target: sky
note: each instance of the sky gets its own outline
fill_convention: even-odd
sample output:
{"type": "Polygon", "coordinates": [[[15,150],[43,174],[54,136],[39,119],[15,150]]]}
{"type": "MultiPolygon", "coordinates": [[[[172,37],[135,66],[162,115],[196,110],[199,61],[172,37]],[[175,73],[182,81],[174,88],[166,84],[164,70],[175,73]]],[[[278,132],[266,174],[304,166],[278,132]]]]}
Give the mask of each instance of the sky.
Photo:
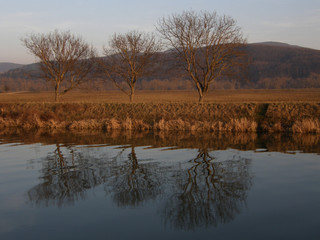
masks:
{"type": "Polygon", "coordinates": [[[95,46],[100,55],[103,46],[107,45],[110,38],[114,33],[123,33],[133,30],[149,32],[154,32],[158,19],[188,10],[199,11],[203,10],[210,11],[215,11],[220,15],[228,15],[235,19],[249,43],[271,41],[282,42],[320,50],[320,0],[188,0],[96,0],[9,0],[0,0],[0,62],[10,62],[26,64],[38,61],[27,50],[21,43],[21,38],[31,33],[47,33],[56,29],[61,30],[69,30],[77,36],[81,36],[89,43],[95,46]]]}

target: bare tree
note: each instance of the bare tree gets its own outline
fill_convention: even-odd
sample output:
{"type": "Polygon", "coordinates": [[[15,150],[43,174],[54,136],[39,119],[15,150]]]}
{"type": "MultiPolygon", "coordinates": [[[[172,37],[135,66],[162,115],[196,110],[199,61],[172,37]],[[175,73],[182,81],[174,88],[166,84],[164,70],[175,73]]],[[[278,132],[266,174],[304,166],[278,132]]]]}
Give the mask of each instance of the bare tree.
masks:
{"type": "Polygon", "coordinates": [[[64,94],[76,87],[83,82],[86,81],[89,74],[94,66],[94,60],[95,52],[93,48],[80,37],[72,35],[69,31],[61,32],[57,30],[46,34],[31,34],[21,40],[23,44],[34,56],[40,60],[40,66],[44,76],[43,77],[48,81],[54,84],[55,92],[55,101],[59,101],[59,95],[64,94]],[[60,87],[63,82],[64,88],[61,92],[60,87]]]}
{"type": "Polygon", "coordinates": [[[194,83],[199,93],[199,102],[202,102],[204,94],[208,91],[209,85],[217,79],[224,76],[232,71],[232,68],[242,62],[238,58],[243,55],[241,48],[246,42],[243,36],[240,28],[236,25],[236,21],[230,17],[226,16],[218,16],[216,12],[212,12],[203,11],[199,13],[192,11],[187,11],[180,14],[174,14],[166,18],[159,19],[157,30],[168,44],[168,46],[173,47],[185,70],[194,83]]]}
{"type": "Polygon", "coordinates": [[[150,65],[155,60],[157,53],[161,50],[161,46],[159,42],[153,34],[142,33],[137,31],[131,31],[124,34],[114,34],[109,42],[109,46],[104,48],[104,53],[106,57],[98,61],[100,66],[107,77],[109,79],[114,83],[116,87],[129,96],[131,102],[133,101],[134,97],[135,86],[137,82],[142,76],[146,76],[150,71],[150,65]]]}

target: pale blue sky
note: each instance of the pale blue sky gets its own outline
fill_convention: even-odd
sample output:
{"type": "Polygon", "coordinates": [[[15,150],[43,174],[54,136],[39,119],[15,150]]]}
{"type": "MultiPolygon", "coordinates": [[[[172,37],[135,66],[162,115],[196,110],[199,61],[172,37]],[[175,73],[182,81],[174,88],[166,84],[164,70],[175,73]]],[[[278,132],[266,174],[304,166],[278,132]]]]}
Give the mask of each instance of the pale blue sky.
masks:
{"type": "Polygon", "coordinates": [[[249,42],[278,41],[316,49],[320,49],[320,0],[189,0],[109,0],[49,0],[0,0],[0,62],[31,63],[36,61],[21,44],[20,39],[28,33],[45,33],[55,29],[68,30],[77,35],[81,35],[86,41],[94,45],[100,52],[102,46],[107,44],[109,37],[115,32],[125,32],[131,30],[154,31],[158,19],[173,13],[179,13],[185,10],[215,10],[220,14],[225,14],[234,18],[242,29],[249,42]]]}

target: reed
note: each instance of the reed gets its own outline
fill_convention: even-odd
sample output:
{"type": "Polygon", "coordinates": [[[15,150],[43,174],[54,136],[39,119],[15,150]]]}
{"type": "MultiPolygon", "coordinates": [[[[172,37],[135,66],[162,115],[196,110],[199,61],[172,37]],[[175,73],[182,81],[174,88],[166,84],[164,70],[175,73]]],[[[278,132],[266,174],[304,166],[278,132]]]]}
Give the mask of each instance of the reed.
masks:
{"type": "Polygon", "coordinates": [[[317,119],[302,119],[304,120],[295,121],[295,122],[292,127],[292,131],[298,133],[320,133],[320,121],[317,119]]]}
{"type": "Polygon", "coordinates": [[[255,132],[259,131],[268,132],[320,132],[320,103],[206,103],[202,104],[183,102],[185,103],[136,103],[132,104],[122,103],[0,103],[0,128],[8,128],[13,127],[27,129],[53,129],[86,130],[93,129],[106,131],[115,129],[132,130],[177,131],[233,132],[255,132]]]}

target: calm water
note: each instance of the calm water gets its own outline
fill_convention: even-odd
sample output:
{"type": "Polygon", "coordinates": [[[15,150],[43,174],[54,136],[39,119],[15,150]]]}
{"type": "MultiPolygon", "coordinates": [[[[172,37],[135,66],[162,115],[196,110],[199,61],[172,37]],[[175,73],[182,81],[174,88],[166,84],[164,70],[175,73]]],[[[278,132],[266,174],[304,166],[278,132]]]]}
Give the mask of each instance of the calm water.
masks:
{"type": "Polygon", "coordinates": [[[275,135],[195,135],[188,133],[157,134],[149,133],[130,134],[121,132],[105,133],[53,133],[34,132],[30,133],[2,133],[0,139],[0,239],[175,239],[320,239],[320,135],[297,135],[293,136],[275,135]]]}

